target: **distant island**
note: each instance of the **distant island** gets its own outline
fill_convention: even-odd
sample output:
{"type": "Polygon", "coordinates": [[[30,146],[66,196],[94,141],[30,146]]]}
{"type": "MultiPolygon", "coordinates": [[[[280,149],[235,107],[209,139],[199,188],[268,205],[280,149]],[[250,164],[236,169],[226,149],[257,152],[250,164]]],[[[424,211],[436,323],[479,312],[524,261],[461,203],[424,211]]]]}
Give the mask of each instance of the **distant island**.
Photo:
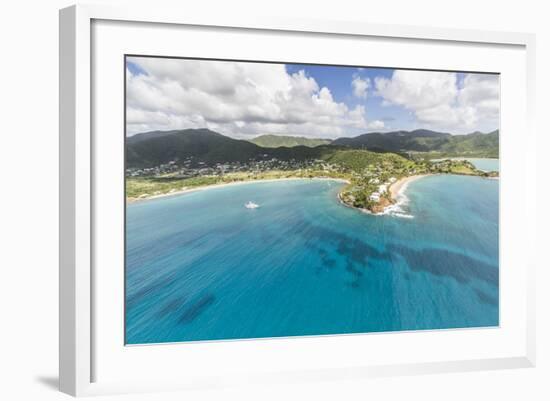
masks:
{"type": "Polygon", "coordinates": [[[267,141],[264,147],[250,141],[234,139],[206,129],[189,129],[183,130],[143,133],[126,138],[126,194],[128,202],[187,191],[208,186],[247,181],[300,178],[327,178],[344,180],[348,183],[339,193],[339,200],[348,206],[377,214],[395,202],[396,189],[412,177],[430,174],[455,174],[485,177],[496,177],[499,173],[478,170],[471,162],[454,157],[498,157],[498,131],[486,134],[476,132],[468,135],[453,135],[426,130],[404,131],[366,134],[353,138],[341,138],[315,146],[304,144],[303,138],[296,139],[296,145],[288,146],[291,142],[283,137],[283,146],[274,146],[275,142],[267,141]]]}

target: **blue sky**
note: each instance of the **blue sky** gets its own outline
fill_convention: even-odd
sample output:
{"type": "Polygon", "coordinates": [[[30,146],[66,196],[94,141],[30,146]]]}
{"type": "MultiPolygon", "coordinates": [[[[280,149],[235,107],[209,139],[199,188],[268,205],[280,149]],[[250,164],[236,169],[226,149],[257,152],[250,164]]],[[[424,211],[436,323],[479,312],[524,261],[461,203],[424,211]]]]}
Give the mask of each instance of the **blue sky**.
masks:
{"type": "Polygon", "coordinates": [[[384,121],[387,126],[392,126],[396,129],[415,129],[414,118],[408,111],[403,108],[390,105],[382,106],[382,99],[377,96],[369,96],[365,99],[359,98],[353,95],[351,83],[356,75],[363,79],[368,79],[372,85],[377,77],[391,78],[394,71],[392,68],[365,68],[338,66],[324,66],[297,64],[289,64],[285,66],[290,73],[294,73],[300,70],[304,70],[308,75],[314,78],[318,82],[320,86],[325,86],[329,88],[334,98],[338,102],[343,102],[351,108],[353,108],[357,105],[365,105],[369,120],[377,120],[384,121]]]}
{"type": "Polygon", "coordinates": [[[206,127],[234,137],[247,137],[265,134],[274,134],[332,138],[357,135],[367,132],[425,128],[458,134],[477,131],[488,132],[498,128],[500,107],[498,75],[403,70],[388,68],[365,68],[300,64],[278,64],[134,57],[127,60],[127,84],[128,130],[130,135],[148,130],[206,127]]]}
{"type": "Polygon", "coordinates": [[[140,67],[138,63],[129,61],[126,64],[126,68],[133,74],[137,75],[144,74],[142,75],[147,75],[147,72],[140,67]]]}

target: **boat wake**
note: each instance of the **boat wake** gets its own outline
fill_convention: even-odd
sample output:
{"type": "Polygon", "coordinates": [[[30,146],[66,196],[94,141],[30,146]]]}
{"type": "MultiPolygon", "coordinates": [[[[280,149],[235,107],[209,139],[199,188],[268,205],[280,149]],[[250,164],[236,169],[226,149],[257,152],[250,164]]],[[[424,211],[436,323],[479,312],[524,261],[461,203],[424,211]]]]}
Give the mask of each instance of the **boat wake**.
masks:
{"type": "Polygon", "coordinates": [[[248,201],[244,206],[246,207],[244,208],[250,209],[254,209],[259,207],[259,205],[251,201],[248,201]]]}

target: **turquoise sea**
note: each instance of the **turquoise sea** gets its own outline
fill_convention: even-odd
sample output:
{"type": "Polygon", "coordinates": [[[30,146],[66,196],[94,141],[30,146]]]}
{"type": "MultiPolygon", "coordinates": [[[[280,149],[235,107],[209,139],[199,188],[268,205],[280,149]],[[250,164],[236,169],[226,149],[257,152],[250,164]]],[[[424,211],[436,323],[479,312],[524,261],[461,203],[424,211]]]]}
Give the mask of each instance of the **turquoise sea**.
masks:
{"type": "Polygon", "coordinates": [[[481,170],[486,171],[498,171],[500,170],[499,165],[499,159],[477,158],[467,158],[466,160],[470,161],[475,167],[481,170]]]}
{"type": "MultiPolygon", "coordinates": [[[[500,171],[500,166],[499,159],[491,158],[449,158],[456,160],[466,160],[470,162],[478,169],[485,171],[500,171]]],[[[444,160],[446,159],[434,159],[431,161],[437,161],[444,160]]]]}
{"type": "Polygon", "coordinates": [[[409,219],[393,215],[373,216],[341,205],[336,198],[342,184],[336,181],[304,180],[250,183],[211,189],[131,204],[127,206],[126,247],[126,343],[133,344],[270,337],[497,326],[499,322],[498,197],[499,181],[465,176],[438,175],[422,178],[409,184],[406,193],[409,202],[402,206],[409,219]],[[260,204],[258,209],[248,209],[243,206],[248,200],[260,204]]]}

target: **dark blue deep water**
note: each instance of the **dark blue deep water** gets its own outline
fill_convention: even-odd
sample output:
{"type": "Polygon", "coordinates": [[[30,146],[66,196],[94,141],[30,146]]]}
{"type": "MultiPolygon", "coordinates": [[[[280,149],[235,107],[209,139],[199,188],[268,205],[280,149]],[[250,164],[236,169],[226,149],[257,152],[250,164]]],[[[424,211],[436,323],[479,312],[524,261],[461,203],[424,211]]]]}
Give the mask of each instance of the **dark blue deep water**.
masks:
{"type": "Polygon", "coordinates": [[[409,201],[405,208],[413,218],[368,215],[338,204],[337,194],[342,184],[334,181],[304,180],[254,183],[217,188],[131,204],[127,206],[126,315],[126,339],[128,344],[350,333],[496,326],[499,322],[498,217],[498,181],[475,177],[440,175],[426,177],[410,183],[406,193],[409,201]],[[243,206],[249,200],[261,205],[256,209],[248,209],[243,206]]]}

